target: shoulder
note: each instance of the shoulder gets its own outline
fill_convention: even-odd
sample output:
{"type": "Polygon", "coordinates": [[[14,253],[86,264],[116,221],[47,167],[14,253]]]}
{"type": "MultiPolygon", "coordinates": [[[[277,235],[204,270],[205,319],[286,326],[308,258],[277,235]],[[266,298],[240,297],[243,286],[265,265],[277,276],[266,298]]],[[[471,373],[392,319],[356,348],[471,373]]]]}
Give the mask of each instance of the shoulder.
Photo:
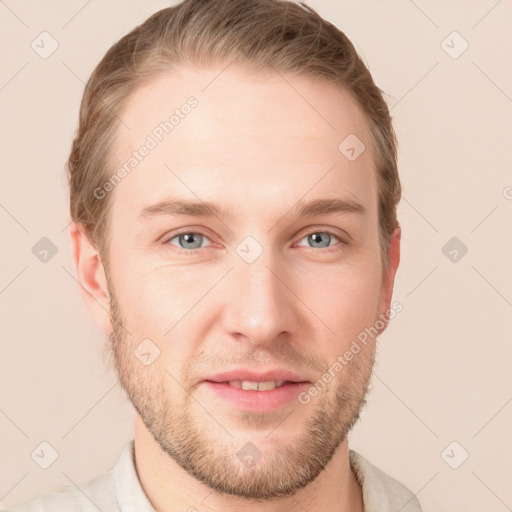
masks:
{"type": "Polygon", "coordinates": [[[357,452],[350,450],[349,452],[350,464],[363,490],[363,499],[365,506],[365,512],[421,512],[421,507],[419,502],[414,493],[401,483],[375,466],[357,452]]]}
{"type": "Polygon", "coordinates": [[[7,512],[97,512],[101,510],[116,512],[119,510],[115,493],[115,487],[114,483],[113,472],[109,471],[90,480],[85,483],[78,486],[66,486],[65,490],[61,492],[49,493],[41,495],[34,499],[10,508],[7,512]]]}

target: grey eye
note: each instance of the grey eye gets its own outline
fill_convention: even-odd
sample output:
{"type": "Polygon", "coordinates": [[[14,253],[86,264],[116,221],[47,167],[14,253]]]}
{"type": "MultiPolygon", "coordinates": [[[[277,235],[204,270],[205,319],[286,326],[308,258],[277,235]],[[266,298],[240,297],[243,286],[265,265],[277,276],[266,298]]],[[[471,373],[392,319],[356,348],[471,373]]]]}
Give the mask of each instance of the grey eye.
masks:
{"type": "Polygon", "coordinates": [[[301,240],[307,239],[308,243],[310,243],[313,248],[323,248],[327,247],[331,245],[331,241],[336,238],[328,232],[316,232],[308,235],[301,240]]]}
{"type": "Polygon", "coordinates": [[[203,247],[202,243],[206,237],[200,233],[192,232],[188,232],[186,233],[181,233],[177,235],[170,239],[169,238],[169,243],[178,238],[179,247],[186,249],[195,249],[203,247]]]}

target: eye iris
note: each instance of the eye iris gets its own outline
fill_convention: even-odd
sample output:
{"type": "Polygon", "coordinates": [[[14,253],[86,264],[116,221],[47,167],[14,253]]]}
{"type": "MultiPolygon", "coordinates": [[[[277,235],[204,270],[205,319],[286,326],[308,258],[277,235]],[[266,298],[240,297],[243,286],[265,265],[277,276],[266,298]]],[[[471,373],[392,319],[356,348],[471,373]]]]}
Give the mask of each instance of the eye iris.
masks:
{"type": "Polygon", "coordinates": [[[180,247],[191,249],[189,248],[197,248],[201,247],[201,235],[198,233],[187,233],[185,234],[179,235],[180,247]],[[186,244],[192,244],[192,247],[190,245],[186,246],[183,246],[182,241],[184,239],[186,244]],[[196,242],[194,244],[193,239],[196,238],[196,242]],[[199,239],[199,243],[198,244],[197,239],[199,239]]]}
{"type": "Polygon", "coordinates": [[[316,247],[328,247],[330,243],[331,235],[327,233],[315,233],[308,236],[309,242],[313,244],[319,242],[320,244],[319,246],[317,245],[316,247]],[[321,241],[321,237],[323,236],[325,237],[327,241],[323,243],[321,241]]]}

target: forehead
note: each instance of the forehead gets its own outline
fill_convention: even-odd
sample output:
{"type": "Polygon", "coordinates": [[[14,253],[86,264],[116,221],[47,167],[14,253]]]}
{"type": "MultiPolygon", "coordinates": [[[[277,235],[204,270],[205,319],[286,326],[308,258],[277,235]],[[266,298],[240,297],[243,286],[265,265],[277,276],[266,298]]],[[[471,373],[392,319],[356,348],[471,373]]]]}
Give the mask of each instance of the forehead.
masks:
{"type": "Polygon", "coordinates": [[[138,211],[169,196],[228,202],[234,211],[243,215],[244,210],[278,200],[276,212],[304,197],[342,196],[366,202],[370,211],[376,195],[376,178],[368,127],[363,112],[349,93],[337,87],[314,80],[273,72],[255,73],[233,66],[211,70],[184,69],[163,75],[134,93],[123,114],[113,153],[114,171],[124,166],[129,172],[114,189],[114,210],[122,211],[123,205],[130,204],[130,211],[138,211]],[[350,160],[343,152],[346,148],[345,140],[360,145],[355,149],[366,148],[356,160],[350,160]],[[144,145],[151,148],[132,166],[125,165],[144,145]]]}

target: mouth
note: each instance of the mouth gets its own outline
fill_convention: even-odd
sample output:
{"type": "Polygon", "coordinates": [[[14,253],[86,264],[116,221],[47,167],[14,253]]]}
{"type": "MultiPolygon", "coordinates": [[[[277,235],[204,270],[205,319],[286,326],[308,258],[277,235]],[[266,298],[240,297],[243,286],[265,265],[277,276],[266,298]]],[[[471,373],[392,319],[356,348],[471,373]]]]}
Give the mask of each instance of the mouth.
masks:
{"type": "Polygon", "coordinates": [[[291,405],[299,403],[298,399],[298,395],[310,386],[310,382],[298,382],[281,380],[277,381],[272,380],[268,381],[211,381],[207,380],[202,382],[208,390],[223,402],[236,409],[248,412],[270,412],[282,409],[291,405]]]}

